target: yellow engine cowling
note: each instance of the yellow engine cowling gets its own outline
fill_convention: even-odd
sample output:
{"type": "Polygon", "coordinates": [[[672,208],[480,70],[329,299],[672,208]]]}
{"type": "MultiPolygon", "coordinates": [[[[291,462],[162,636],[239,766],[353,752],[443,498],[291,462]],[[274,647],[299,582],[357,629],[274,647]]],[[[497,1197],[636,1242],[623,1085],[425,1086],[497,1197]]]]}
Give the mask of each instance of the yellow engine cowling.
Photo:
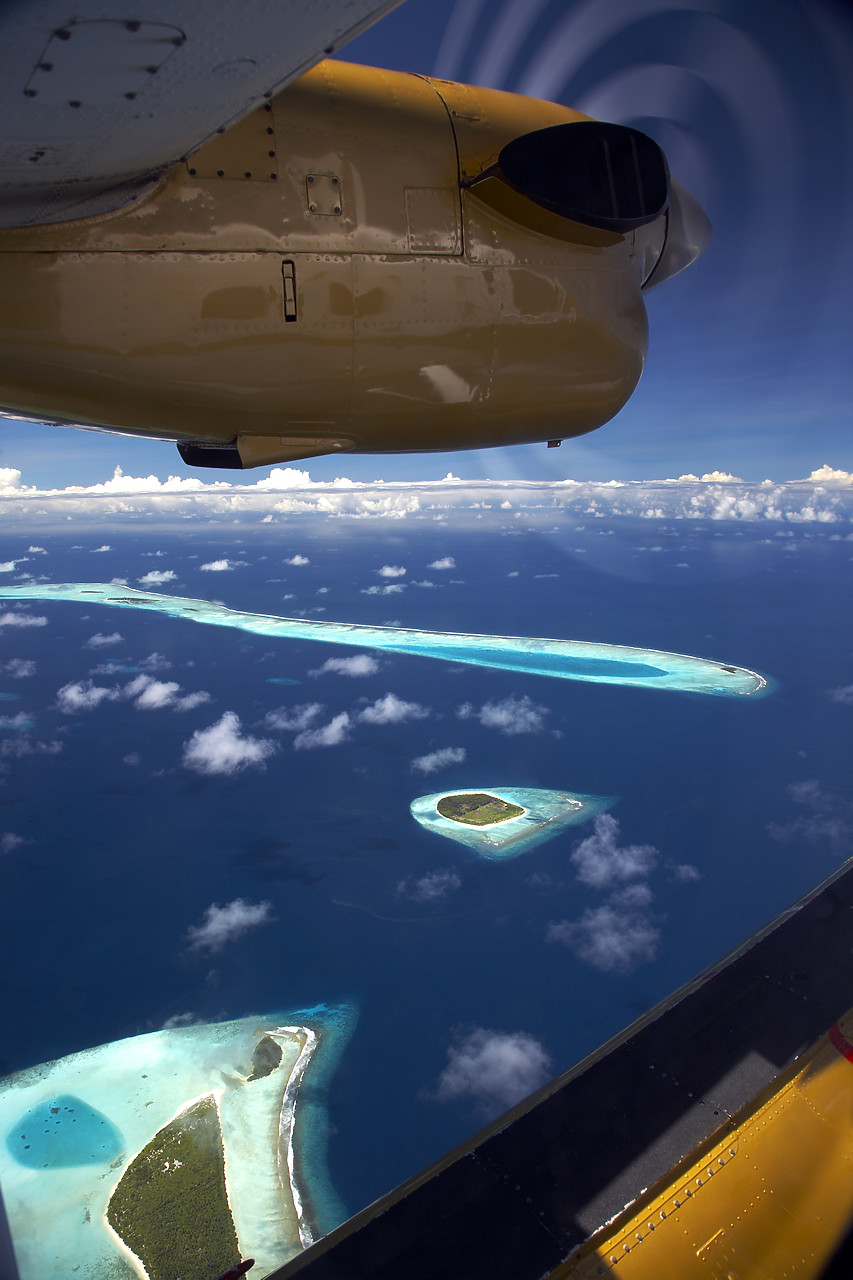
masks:
{"type": "Polygon", "coordinates": [[[339,451],[394,452],[472,448],[570,437],[593,430],[611,418],[629,398],[642,372],[648,330],[641,289],[664,249],[665,215],[626,233],[582,225],[544,210],[491,174],[503,147],[521,134],[587,119],[567,108],[529,98],[327,61],[167,173],[152,194],[108,216],[0,232],[0,405],[14,413],[179,440],[188,462],[251,466],[339,451]]]}

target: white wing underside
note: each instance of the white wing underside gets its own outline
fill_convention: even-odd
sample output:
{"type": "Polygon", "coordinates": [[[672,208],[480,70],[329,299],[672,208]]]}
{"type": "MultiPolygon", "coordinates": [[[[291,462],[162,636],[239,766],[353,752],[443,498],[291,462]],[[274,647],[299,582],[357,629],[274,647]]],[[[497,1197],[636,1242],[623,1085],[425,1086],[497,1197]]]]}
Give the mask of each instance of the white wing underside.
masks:
{"type": "Polygon", "coordinates": [[[29,225],[97,214],[119,206],[146,188],[165,168],[194,150],[214,133],[244,116],[260,103],[399,4],[402,0],[77,0],[72,9],[67,0],[8,0],[0,6],[0,226],[29,225]]]}

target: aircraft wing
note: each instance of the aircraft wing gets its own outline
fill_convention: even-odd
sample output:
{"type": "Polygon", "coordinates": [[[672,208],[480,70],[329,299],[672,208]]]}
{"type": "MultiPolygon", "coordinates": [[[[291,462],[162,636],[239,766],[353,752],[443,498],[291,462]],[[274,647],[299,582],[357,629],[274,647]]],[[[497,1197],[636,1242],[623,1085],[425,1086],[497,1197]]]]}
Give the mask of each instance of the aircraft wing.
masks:
{"type": "Polygon", "coordinates": [[[16,226],[75,218],[109,211],[144,191],[162,170],[241,117],[397,5],[402,0],[134,0],[134,4],[117,6],[105,0],[79,0],[71,7],[63,0],[9,0],[0,7],[0,226],[16,226]]]}

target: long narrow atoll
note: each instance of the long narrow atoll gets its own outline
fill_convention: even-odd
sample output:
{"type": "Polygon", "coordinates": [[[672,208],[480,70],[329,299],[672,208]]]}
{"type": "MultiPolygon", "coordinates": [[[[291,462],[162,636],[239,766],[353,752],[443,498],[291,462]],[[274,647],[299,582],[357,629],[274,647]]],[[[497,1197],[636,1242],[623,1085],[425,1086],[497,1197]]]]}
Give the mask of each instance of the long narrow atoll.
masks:
{"type": "Polygon", "coordinates": [[[755,671],[692,656],[596,642],[454,633],[296,619],[239,611],[204,600],[177,597],[107,584],[36,584],[0,587],[0,598],[10,600],[71,601],[88,605],[99,603],[119,608],[141,608],[200,623],[234,628],[271,638],[310,640],[432,658],[567,679],[724,696],[754,695],[767,691],[767,680],[755,671]]]}
{"type": "Polygon", "coordinates": [[[325,1006],[227,1022],[166,1029],[90,1049],[0,1080],[0,1178],[22,1280],[65,1280],[74,1272],[134,1280],[141,1274],[164,1280],[178,1268],[185,1280],[208,1280],[247,1257],[255,1257],[257,1276],[266,1276],[346,1216],[329,1183],[325,1167],[323,1090],[356,1020],[352,1006],[325,1006]],[[310,1083],[311,1104],[299,1096],[304,1081],[310,1083]]]}
{"type": "Polygon", "coordinates": [[[612,806],[616,798],[513,786],[480,788],[436,793],[417,798],[410,805],[412,816],[426,829],[461,843],[487,861],[501,861],[515,857],[552,838],[565,828],[588,820],[612,806]]]}

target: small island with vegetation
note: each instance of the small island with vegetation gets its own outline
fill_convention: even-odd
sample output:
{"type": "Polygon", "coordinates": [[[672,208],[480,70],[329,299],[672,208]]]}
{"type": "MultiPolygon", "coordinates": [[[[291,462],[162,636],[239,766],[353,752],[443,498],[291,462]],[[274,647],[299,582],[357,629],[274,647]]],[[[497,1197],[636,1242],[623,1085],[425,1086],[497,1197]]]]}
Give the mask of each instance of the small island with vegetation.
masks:
{"type": "Polygon", "coordinates": [[[444,796],[436,805],[437,811],[442,817],[472,826],[482,827],[499,823],[514,818],[521,817],[525,811],[521,806],[484,792],[478,792],[444,796]]]}
{"type": "Polygon", "coordinates": [[[410,809],[415,820],[429,831],[461,843],[477,856],[491,862],[513,858],[554,837],[567,827],[586,821],[611,807],[616,798],[516,786],[431,794],[419,797],[411,803],[410,809]]]}

